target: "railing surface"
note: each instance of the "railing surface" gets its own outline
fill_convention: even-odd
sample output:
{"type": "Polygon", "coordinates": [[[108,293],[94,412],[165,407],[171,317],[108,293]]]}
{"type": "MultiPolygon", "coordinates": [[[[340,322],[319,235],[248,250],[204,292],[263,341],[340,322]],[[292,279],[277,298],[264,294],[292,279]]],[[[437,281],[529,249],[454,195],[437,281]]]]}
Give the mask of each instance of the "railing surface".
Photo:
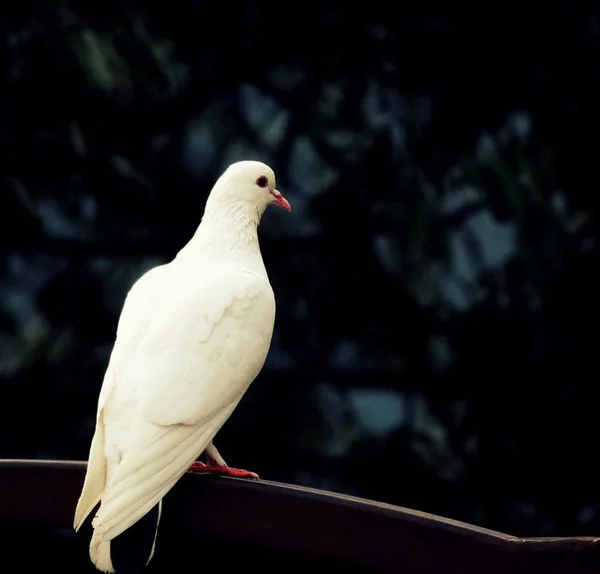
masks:
{"type": "MultiPolygon", "coordinates": [[[[266,481],[252,481],[188,474],[166,496],[156,556],[149,571],[169,572],[223,568],[241,560],[249,571],[298,571],[316,567],[327,567],[346,572],[390,572],[408,574],[595,574],[600,572],[600,538],[520,538],[425,513],[339,494],[266,481]]],[[[0,537],[4,564],[15,564],[6,572],[26,572],[57,567],[62,572],[96,572],[89,563],[86,536],[75,536],[72,530],[73,512],[82,486],[86,463],[73,461],[0,460],[0,537]]]]}

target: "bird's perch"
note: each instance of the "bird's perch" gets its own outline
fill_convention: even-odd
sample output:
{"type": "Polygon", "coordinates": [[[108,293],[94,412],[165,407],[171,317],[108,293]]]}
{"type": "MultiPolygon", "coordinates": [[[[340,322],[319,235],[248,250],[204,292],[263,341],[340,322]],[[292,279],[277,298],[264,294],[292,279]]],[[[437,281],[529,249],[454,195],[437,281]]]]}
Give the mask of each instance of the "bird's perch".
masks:
{"type": "MultiPolygon", "coordinates": [[[[520,538],[424,513],[338,494],[266,481],[251,481],[186,474],[165,499],[164,528],[156,563],[150,571],[163,571],[161,565],[186,564],[186,560],[196,559],[206,570],[208,549],[220,548],[221,561],[227,548],[248,563],[254,560],[259,571],[296,569],[302,566],[331,565],[346,572],[389,572],[409,574],[529,574],[533,572],[548,574],[590,574],[600,572],[600,538],[520,538]]],[[[71,533],[73,513],[85,473],[86,462],[19,460],[0,460],[0,529],[15,538],[19,533],[54,532],[62,544],[48,544],[69,558],[74,571],[88,571],[89,561],[71,533]]],[[[36,541],[27,540],[32,551],[29,561],[35,561],[36,541]]],[[[49,558],[40,551],[39,565],[49,558]]],[[[69,571],[68,564],[63,560],[63,571],[69,571]]]]}

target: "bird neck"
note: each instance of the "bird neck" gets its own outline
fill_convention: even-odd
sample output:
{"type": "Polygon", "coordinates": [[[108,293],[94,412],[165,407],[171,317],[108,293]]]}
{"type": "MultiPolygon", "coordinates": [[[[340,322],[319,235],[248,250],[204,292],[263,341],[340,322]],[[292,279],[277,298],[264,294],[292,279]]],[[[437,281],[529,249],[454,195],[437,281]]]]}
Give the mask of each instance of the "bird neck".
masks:
{"type": "Polygon", "coordinates": [[[189,254],[193,257],[202,254],[209,254],[213,256],[242,263],[256,272],[264,272],[264,266],[258,240],[258,226],[262,214],[255,208],[242,204],[229,203],[224,205],[212,204],[208,202],[200,225],[192,238],[179,254],[186,256],[189,254]]]}

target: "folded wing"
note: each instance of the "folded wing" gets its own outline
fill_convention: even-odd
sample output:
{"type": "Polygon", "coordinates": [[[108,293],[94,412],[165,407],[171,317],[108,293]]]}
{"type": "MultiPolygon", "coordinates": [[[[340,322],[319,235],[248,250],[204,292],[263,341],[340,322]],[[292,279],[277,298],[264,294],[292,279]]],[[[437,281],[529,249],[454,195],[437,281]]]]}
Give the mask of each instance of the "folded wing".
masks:
{"type": "Polygon", "coordinates": [[[139,333],[134,323],[121,322],[118,338],[126,340],[137,338],[136,345],[127,345],[129,351],[122,364],[114,366],[120,384],[135,386],[137,399],[136,419],[124,454],[102,498],[102,504],[93,522],[94,529],[105,541],[114,538],[141,518],[169,491],[201,453],[228,418],[263,365],[269,348],[274,323],[275,307],[272,290],[266,279],[244,273],[233,282],[226,275],[212,281],[205,281],[202,288],[185,290],[178,300],[156,302],[160,307],[144,333],[139,333]]]}

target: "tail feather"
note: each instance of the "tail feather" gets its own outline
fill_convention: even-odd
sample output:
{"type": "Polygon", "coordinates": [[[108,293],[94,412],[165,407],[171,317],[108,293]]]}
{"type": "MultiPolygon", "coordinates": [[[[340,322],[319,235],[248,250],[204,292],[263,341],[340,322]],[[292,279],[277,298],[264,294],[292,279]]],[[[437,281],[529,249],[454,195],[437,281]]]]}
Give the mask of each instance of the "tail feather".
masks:
{"type": "Polygon", "coordinates": [[[107,463],[104,453],[104,425],[101,413],[98,418],[95,431],[90,448],[87,470],[81,494],[76,507],[74,518],[74,528],[77,532],[85,520],[95,507],[100,501],[106,485],[107,463]]]}
{"type": "Polygon", "coordinates": [[[162,512],[162,499],[158,504],[158,514],[154,536],[153,542],[150,554],[148,559],[146,563],[146,567],[149,564],[153,557],[155,552],[156,544],[158,533],[158,529],[162,512]]]}
{"type": "Polygon", "coordinates": [[[105,535],[94,530],[90,544],[90,559],[97,569],[105,573],[128,572],[136,571],[149,564],[155,553],[159,524],[162,511],[162,500],[145,515],[141,519],[119,535],[111,540],[106,540],[105,535]]]}
{"type": "MultiPolygon", "coordinates": [[[[126,572],[135,571],[149,564],[155,554],[159,523],[162,511],[162,499],[136,522],[114,539],[107,539],[106,534],[93,530],[89,546],[89,555],[92,562],[99,571],[111,574],[118,572],[126,572]]],[[[88,466],[81,494],[75,511],[74,522],[74,531],[79,531],[90,515],[99,504],[105,495],[108,476],[107,460],[104,454],[104,425],[101,411],[98,417],[95,433],[90,448],[88,466]]],[[[93,519],[90,525],[93,529],[93,519]]]]}
{"type": "Polygon", "coordinates": [[[99,570],[106,573],[115,573],[111,557],[111,541],[104,540],[102,534],[98,534],[94,531],[90,544],[90,558],[92,562],[96,567],[99,570]]]}

